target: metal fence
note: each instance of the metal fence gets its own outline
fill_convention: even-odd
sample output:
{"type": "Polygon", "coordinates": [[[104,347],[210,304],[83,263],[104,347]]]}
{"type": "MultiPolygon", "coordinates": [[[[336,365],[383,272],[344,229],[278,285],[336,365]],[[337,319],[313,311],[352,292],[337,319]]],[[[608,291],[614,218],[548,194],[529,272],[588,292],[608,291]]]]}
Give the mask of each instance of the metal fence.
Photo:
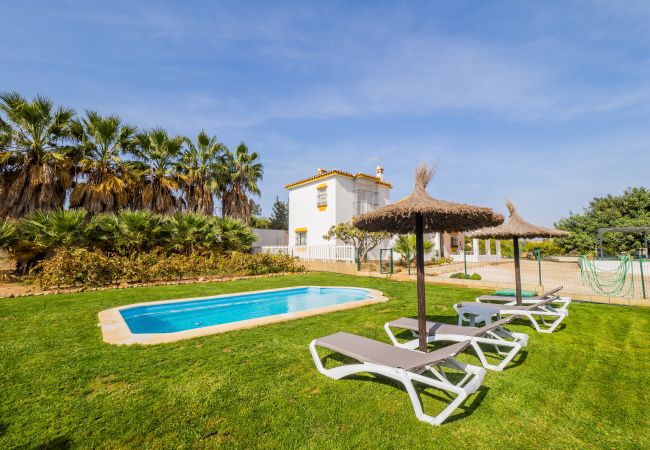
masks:
{"type": "MultiPolygon", "coordinates": [[[[570,256],[542,257],[538,254],[528,254],[520,260],[521,281],[524,289],[537,290],[547,290],[559,286],[564,286],[563,292],[568,295],[586,298],[591,297],[602,297],[632,299],[650,299],[650,261],[645,259],[634,259],[627,257],[604,259],[570,256]]],[[[458,274],[469,276],[476,274],[473,278],[479,286],[479,279],[484,285],[493,286],[514,287],[514,259],[497,255],[478,255],[466,254],[443,260],[438,265],[434,261],[438,258],[427,258],[425,272],[429,279],[441,282],[448,282],[457,278],[458,274]]],[[[382,249],[377,252],[381,257],[359,263],[356,259],[354,246],[314,245],[293,247],[285,246],[263,246],[261,252],[293,255],[305,261],[336,262],[353,263],[357,271],[387,274],[401,273],[405,275],[414,273],[398,255],[393,255],[388,249],[382,249]]]]}
{"type": "MultiPolygon", "coordinates": [[[[535,256],[521,259],[521,276],[522,284],[530,289],[541,287],[548,289],[562,285],[565,292],[577,295],[647,299],[650,295],[650,264],[647,260],[624,257],[617,259],[594,259],[587,257],[543,257],[535,256]]],[[[455,260],[454,263],[437,266],[431,265],[426,268],[426,274],[439,279],[450,279],[452,275],[460,273],[466,275],[478,274],[482,281],[514,285],[514,260],[509,257],[491,261],[455,260]]]]}

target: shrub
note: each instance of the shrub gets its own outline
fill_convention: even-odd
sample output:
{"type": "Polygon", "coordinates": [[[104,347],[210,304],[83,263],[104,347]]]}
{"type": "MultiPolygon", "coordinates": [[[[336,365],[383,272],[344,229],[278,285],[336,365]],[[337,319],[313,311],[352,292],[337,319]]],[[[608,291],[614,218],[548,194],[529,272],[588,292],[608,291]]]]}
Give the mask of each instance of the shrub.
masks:
{"type": "Polygon", "coordinates": [[[481,280],[481,278],[480,274],[476,273],[471,274],[459,273],[455,273],[450,276],[450,278],[463,279],[477,280],[481,280]]]}
{"type": "Polygon", "coordinates": [[[123,262],[121,257],[114,258],[97,251],[90,252],[84,249],[76,249],[69,251],[62,251],[37,265],[34,270],[38,272],[35,282],[43,288],[54,287],[83,285],[88,286],[99,286],[114,283],[123,273],[123,262]]]}
{"type": "Polygon", "coordinates": [[[534,257],[537,250],[541,251],[541,256],[558,256],[564,254],[563,249],[552,240],[546,241],[530,241],[526,243],[523,247],[523,251],[527,253],[532,253],[534,257]]]}
{"type": "Polygon", "coordinates": [[[4,250],[12,248],[18,240],[17,227],[16,222],[11,219],[0,220],[0,249],[4,250]]]}
{"type": "MultiPolygon", "coordinates": [[[[393,248],[394,252],[401,255],[402,260],[406,261],[409,258],[411,262],[415,259],[416,253],[415,249],[416,247],[416,238],[415,234],[407,234],[403,235],[399,235],[395,241],[393,248]]],[[[433,243],[425,239],[423,243],[424,251],[426,252],[430,251],[433,247],[433,243]]]]}
{"type": "Polygon", "coordinates": [[[437,258],[433,257],[431,261],[433,265],[441,265],[450,264],[454,262],[454,259],[451,257],[445,257],[437,258]]]}
{"type": "Polygon", "coordinates": [[[161,252],[140,253],[128,256],[120,255],[111,255],[95,250],[75,249],[70,251],[61,251],[51,258],[41,262],[34,270],[36,283],[43,288],[67,286],[80,286],[95,287],[121,282],[143,282],[163,280],[179,280],[202,276],[215,276],[224,277],[242,275],[260,275],[274,273],[304,271],[297,258],[285,255],[258,254],[254,255],[234,252],[229,254],[210,253],[206,254],[175,254],[167,255],[161,252]]]}

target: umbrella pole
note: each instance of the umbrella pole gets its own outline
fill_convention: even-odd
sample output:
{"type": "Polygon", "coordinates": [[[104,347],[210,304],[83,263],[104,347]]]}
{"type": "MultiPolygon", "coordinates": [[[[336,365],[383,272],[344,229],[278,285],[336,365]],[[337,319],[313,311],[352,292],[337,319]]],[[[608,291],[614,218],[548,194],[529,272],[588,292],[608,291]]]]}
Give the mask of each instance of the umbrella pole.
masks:
{"type": "Polygon", "coordinates": [[[522,305],[522,290],[521,285],[520,262],[519,244],[517,236],[513,240],[513,252],[515,268],[515,273],[516,295],[516,301],[517,305],[522,305]]]}
{"type": "Polygon", "coordinates": [[[419,213],[415,216],[416,222],[416,260],[417,282],[418,317],[419,350],[426,353],[427,348],[426,317],[425,290],[424,259],[424,235],[423,215],[419,213]]]}

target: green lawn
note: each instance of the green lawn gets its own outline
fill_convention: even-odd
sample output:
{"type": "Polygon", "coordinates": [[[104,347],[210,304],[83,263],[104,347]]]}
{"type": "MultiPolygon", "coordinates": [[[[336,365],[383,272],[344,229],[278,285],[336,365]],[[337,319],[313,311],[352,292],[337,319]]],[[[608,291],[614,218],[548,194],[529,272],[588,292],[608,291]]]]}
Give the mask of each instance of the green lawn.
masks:
{"type": "MultiPolygon", "coordinates": [[[[364,376],[335,381],[316,372],[307,347],[311,339],[343,330],[389,342],[382,328],[385,321],[416,312],[414,283],[326,274],[307,274],[222,283],[98,291],[89,293],[0,300],[0,448],[204,448],[219,447],[252,448],[485,448],[504,447],[557,448],[577,447],[650,448],[650,309],[574,303],[570,307],[571,314],[559,331],[551,335],[538,335],[522,321],[511,328],[531,334],[528,353],[505,372],[488,372],[482,389],[439,428],[417,421],[406,394],[398,385],[364,376]],[[377,288],[391,298],[387,303],[256,328],[156,346],[115,346],[102,343],[96,315],[102,309],[130,303],[287,286],[296,285],[350,285],[377,288]]],[[[474,298],[480,291],[448,287],[427,286],[428,311],[431,319],[455,322],[453,303],[474,298]]],[[[444,404],[433,397],[425,397],[425,410],[438,411],[444,404]]]]}

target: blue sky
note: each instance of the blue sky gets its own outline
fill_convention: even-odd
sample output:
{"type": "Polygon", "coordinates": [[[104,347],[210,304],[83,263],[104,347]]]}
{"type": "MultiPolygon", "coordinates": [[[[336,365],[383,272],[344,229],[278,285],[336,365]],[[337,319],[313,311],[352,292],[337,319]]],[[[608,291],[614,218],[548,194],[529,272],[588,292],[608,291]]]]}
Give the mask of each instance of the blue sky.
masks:
{"type": "Polygon", "coordinates": [[[428,190],[434,197],[504,209],[503,197],[510,197],[529,221],[549,225],[570,211],[579,212],[593,196],[621,192],[628,186],[648,185],[650,146],[650,1],[537,1],[299,2],[6,1],[0,15],[0,90],[16,90],[30,97],[40,92],[80,111],[88,109],[117,114],[141,128],[160,126],[192,137],[203,127],[233,148],[241,141],[261,153],[265,169],[261,202],[267,215],[275,196],[287,197],[283,184],[311,175],[319,167],[372,172],[379,161],[385,167],[386,179],[394,183],[393,200],[410,193],[414,167],[419,160],[438,164],[438,171],[428,190]]]}

